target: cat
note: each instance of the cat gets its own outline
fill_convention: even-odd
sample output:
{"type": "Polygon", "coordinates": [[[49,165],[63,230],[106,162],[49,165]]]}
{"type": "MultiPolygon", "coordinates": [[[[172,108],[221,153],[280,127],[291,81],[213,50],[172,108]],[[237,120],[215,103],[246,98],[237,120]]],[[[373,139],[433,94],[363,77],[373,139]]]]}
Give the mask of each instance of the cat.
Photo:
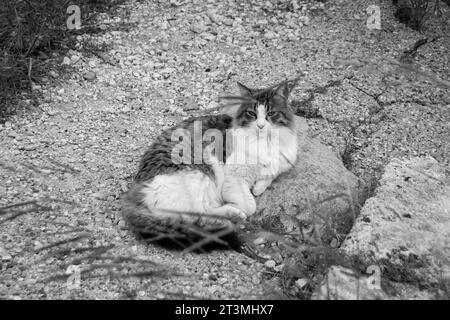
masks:
{"type": "Polygon", "coordinates": [[[255,196],[261,195],[279,174],[290,169],[297,160],[297,144],[292,111],[287,102],[291,89],[286,81],[276,86],[263,89],[251,89],[239,83],[240,96],[235,97],[239,103],[237,109],[232,116],[223,114],[194,117],[183,121],[175,127],[166,130],[159,135],[142,157],[138,171],[129,191],[125,194],[122,211],[130,227],[139,234],[157,234],[159,230],[169,226],[199,226],[203,228],[222,228],[230,225],[234,221],[244,220],[256,212],[255,196]],[[219,133],[214,139],[216,147],[208,152],[207,142],[201,139],[211,128],[219,133]],[[201,148],[205,157],[201,162],[190,161],[195,153],[195,139],[200,140],[201,148]],[[183,150],[183,162],[174,158],[176,148],[183,150]],[[183,140],[174,137],[177,132],[184,132],[183,140]],[[242,146],[242,141],[247,141],[247,145],[242,146]]]}

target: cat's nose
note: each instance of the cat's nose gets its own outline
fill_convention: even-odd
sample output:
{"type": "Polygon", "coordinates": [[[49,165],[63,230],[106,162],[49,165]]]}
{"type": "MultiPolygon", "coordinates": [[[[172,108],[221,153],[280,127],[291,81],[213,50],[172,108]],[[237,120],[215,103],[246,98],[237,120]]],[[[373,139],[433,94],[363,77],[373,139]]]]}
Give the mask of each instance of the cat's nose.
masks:
{"type": "Polygon", "coordinates": [[[263,129],[265,127],[265,123],[257,123],[257,125],[259,129],[263,129]]]}

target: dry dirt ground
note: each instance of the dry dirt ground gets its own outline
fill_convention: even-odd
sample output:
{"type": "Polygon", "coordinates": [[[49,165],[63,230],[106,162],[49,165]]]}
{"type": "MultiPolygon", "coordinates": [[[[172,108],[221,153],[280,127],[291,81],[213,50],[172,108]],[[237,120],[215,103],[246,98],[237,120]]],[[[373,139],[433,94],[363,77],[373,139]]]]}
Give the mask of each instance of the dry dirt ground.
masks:
{"type": "MultiPolygon", "coordinates": [[[[448,167],[450,156],[449,142],[450,96],[449,32],[432,21],[423,32],[414,31],[395,21],[390,1],[329,1],[324,5],[289,7],[273,2],[246,1],[128,1],[115,16],[102,16],[99,23],[104,33],[78,36],[78,46],[68,51],[65,57],[54,55],[55,67],[48,78],[34,88],[42,97],[39,110],[15,115],[0,127],[1,150],[0,221],[0,298],[17,299],[110,299],[221,298],[253,299],[283,296],[281,287],[264,265],[234,251],[217,251],[201,254],[173,252],[139,242],[127,229],[120,217],[120,196],[126,190],[137,168],[140,156],[160,131],[191,115],[201,114],[217,106],[217,96],[236,92],[235,81],[255,87],[268,86],[283,80],[302,76],[291,100],[299,115],[307,115],[311,133],[342,155],[347,167],[368,183],[379,176],[384,166],[392,157],[428,154],[448,167]],[[366,8],[375,2],[381,6],[382,30],[368,30],[366,8]],[[418,39],[436,39],[419,48],[413,57],[403,55],[418,39]],[[104,47],[103,52],[90,53],[82,48],[89,46],[104,47]],[[77,268],[70,265],[81,267],[81,282],[77,283],[76,275],[68,277],[77,268]]],[[[449,17],[447,6],[444,18],[449,17]]]]}

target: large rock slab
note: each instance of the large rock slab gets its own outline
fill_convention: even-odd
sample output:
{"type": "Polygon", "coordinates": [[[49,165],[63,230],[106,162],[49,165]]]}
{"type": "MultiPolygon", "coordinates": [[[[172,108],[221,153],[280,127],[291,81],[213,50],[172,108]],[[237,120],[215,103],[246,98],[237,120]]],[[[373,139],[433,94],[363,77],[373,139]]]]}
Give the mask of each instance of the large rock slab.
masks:
{"type": "Polygon", "coordinates": [[[285,232],[297,228],[303,228],[303,234],[314,239],[335,245],[341,242],[349,231],[359,210],[360,196],[360,180],[353,174],[345,168],[341,160],[326,146],[316,139],[307,136],[308,126],[305,119],[296,116],[295,119],[298,138],[298,159],[295,167],[278,177],[264,194],[257,198],[257,211],[262,219],[275,219],[285,232]]]}
{"type": "MultiPolygon", "coordinates": [[[[432,299],[446,294],[444,289],[450,279],[450,184],[443,167],[434,159],[430,157],[403,159],[394,159],[387,166],[375,196],[367,200],[350,233],[341,247],[343,253],[357,258],[363,265],[378,268],[381,282],[385,285],[383,294],[369,289],[357,298],[366,299],[381,298],[432,299]]],[[[350,291],[356,287],[341,285],[345,282],[336,270],[337,266],[329,270],[326,284],[324,283],[315,294],[315,298],[349,299],[355,291],[350,291]]],[[[369,282],[363,277],[358,280],[365,285],[369,282]]]]}

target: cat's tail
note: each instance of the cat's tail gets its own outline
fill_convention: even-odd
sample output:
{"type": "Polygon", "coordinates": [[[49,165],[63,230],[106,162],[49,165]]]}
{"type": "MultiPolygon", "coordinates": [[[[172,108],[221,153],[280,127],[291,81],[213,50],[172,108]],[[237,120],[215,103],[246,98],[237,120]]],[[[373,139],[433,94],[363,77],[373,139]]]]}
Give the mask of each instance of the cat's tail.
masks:
{"type": "Polygon", "coordinates": [[[122,198],[122,215],[125,219],[128,225],[132,231],[139,233],[151,230],[153,225],[158,222],[158,219],[155,219],[148,208],[144,205],[143,198],[140,194],[143,186],[138,185],[134,185],[122,198]]]}
{"type": "Polygon", "coordinates": [[[162,215],[152,211],[144,202],[145,193],[143,191],[146,185],[142,184],[137,184],[132,186],[128,192],[123,195],[122,202],[122,214],[130,230],[147,242],[153,242],[165,246],[169,246],[173,248],[186,248],[194,246],[197,242],[204,242],[202,247],[208,247],[213,242],[215,243],[214,247],[231,247],[236,249],[240,242],[237,239],[234,226],[227,221],[223,222],[213,219],[209,219],[200,214],[190,213],[183,213],[173,212],[169,214],[162,215]],[[205,242],[205,238],[210,240],[205,242]]]}

